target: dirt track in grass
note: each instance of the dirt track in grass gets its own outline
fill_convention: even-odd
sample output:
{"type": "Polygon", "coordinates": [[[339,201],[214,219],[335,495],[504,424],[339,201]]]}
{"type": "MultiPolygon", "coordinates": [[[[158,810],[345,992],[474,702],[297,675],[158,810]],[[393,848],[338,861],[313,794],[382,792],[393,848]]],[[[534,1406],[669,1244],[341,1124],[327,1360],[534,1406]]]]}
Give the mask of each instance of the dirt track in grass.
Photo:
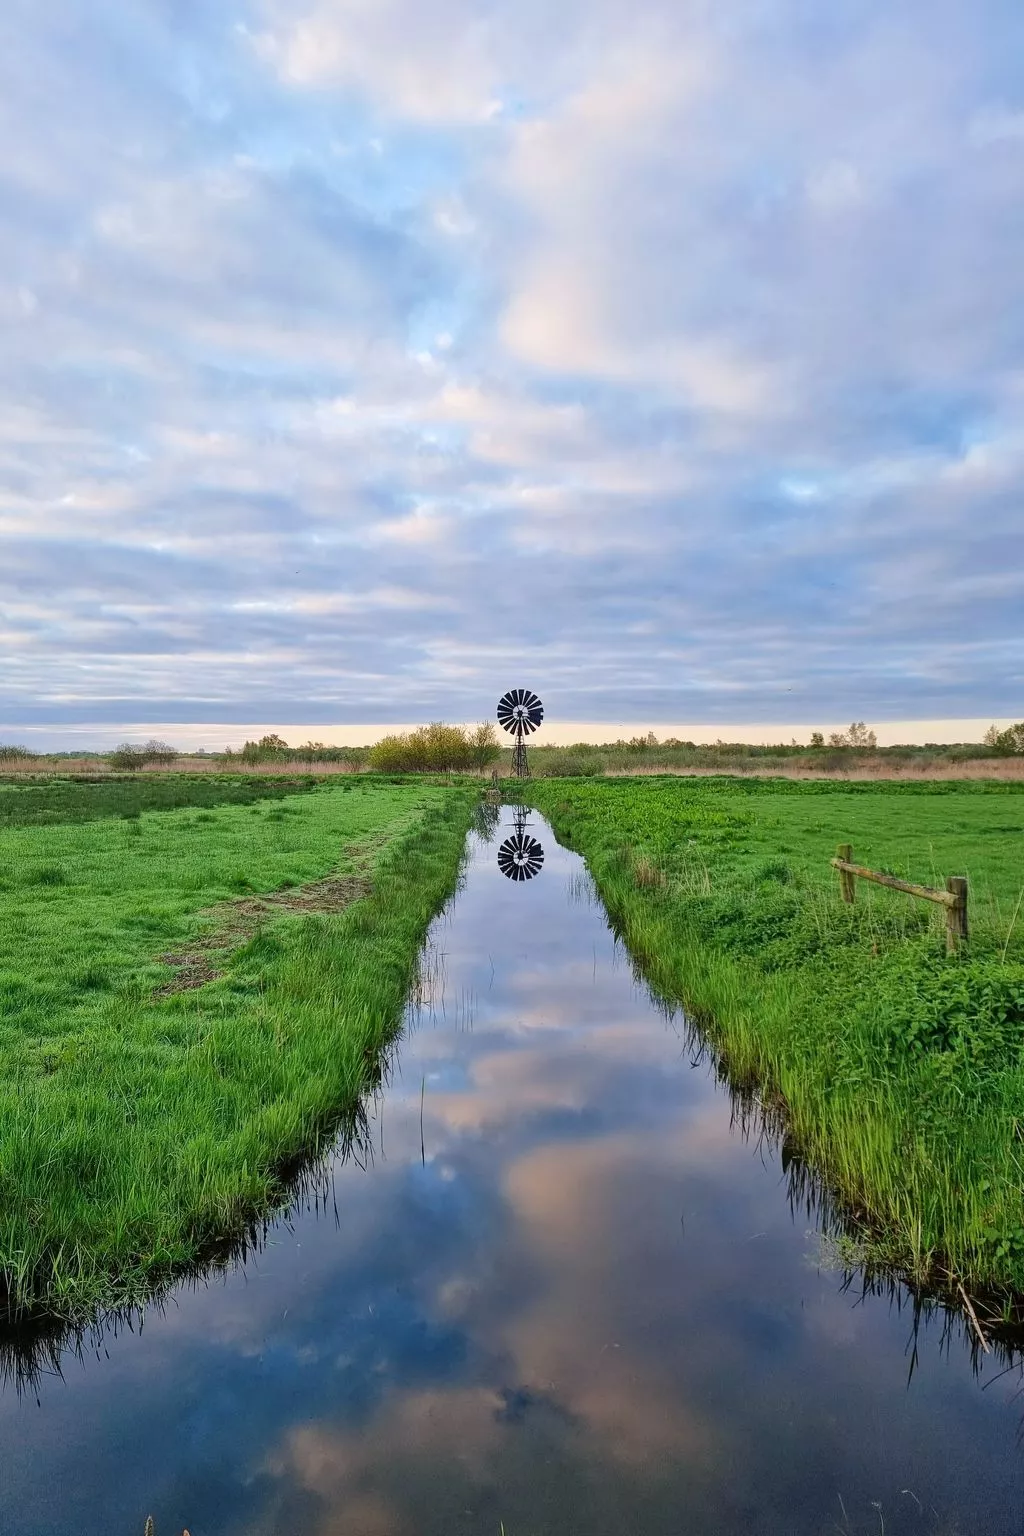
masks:
{"type": "Polygon", "coordinates": [[[359,876],[330,876],[298,888],[218,904],[205,914],[213,920],[213,927],[181,949],[161,954],[157,959],[175,970],[174,978],[153,992],[156,997],[166,996],[200,987],[219,978],[230,955],[256,935],[267,921],[284,914],[337,913],[370,893],[371,881],[359,876]]]}

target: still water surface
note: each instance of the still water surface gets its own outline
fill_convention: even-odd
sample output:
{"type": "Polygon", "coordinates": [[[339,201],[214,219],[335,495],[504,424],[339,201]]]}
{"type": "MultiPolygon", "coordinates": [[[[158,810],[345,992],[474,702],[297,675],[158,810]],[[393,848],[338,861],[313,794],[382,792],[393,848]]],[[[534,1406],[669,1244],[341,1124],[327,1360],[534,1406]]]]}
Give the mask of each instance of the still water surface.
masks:
{"type": "Polygon", "coordinates": [[[9,1382],[0,1398],[0,1532],[29,1536],[139,1536],[150,1511],[159,1536],[257,1536],[498,1536],[717,1536],[853,1532],[1004,1536],[1022,1531],[1021,1377],[993,1358],[978,1376],[958,1327],[924,1326],[914,1342],[910,1310],[848,1288],[827,1264],[807,1210],[792,1207],[776,1145],[742,1134],[727,1090],[695,1055],[683,1022],[657,1011],[610,932],[580,862],[532,812],[529,829],[544,844],[544,868],[528,882],[504,878],[496,854],[513,821],[505,808],[498,837],[472,834],[464,888],[430,933],[424,991],[395,1054],[391,1084],[371,1110],[372,1160],[335,1159],[326,1205],[277,1224],[264,1251],[208,1285],[184,1286],[136,1332],[111,1332],[26,1391],[9,1382]]]}

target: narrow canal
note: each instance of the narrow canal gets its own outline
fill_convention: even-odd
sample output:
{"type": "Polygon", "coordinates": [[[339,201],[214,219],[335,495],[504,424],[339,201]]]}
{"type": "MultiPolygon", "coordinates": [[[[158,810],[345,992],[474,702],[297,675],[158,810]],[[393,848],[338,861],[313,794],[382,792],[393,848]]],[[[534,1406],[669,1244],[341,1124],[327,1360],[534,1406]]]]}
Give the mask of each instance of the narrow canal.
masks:
{"type": "Polygon", "coordinates": [[[911,1309],[844,1285],[805,1205],[794,1204],[777,1145],[738,1124],[735,1106],[679,1020],[664,1017],[637,982],[592,893],[583,865],[532,812],[527,830],[543,845],[543,866],[530,878],[510,878],[497,859],[515,815],[504,807],[499,828],[472,834],[464,888],[431,930],[422,990],[394,1056],[389,1087],[369,1110],[372,1154],[334,1161],[326,1198],[273,1227],[267,1245],[228,1275],[180,1288],[135,1331],[109,1329],[26,1387],[9,1376],[0,1399],[0,1532],[30,1536],[140,1536],[148,1512],[163,1536],[412,1536],[802,1536],[830,1532],[1007,1536],[1022,1529],[1021,1376],[992,1355],[978,1366],[959,1328],[937,1318],[914,1333],[911,1309]]]}

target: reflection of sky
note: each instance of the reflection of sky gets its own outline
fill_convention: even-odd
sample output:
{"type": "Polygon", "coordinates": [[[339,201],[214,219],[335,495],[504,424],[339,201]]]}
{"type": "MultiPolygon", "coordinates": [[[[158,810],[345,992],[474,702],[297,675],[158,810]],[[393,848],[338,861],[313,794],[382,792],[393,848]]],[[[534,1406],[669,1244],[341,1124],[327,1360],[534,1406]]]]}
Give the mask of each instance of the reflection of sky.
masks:
{"type": "Polygon", "coordinates": [[[0,1530],[46,1536],[134,1531],[152,1510],[158,1530],[322,1536],[451,1536],[452,1532],[564,1533],[802,1532],[878,1530],[878,1503],[888,1532],[1017,1532],[1022,1482],[1014,1375],[982,1392],[959,1342],[943,1357],[935,1331],[922,1340],[920,1369],[907,1389],[909,1321],[878,1300],[859,1305],[814,1265],[815,1242],[791,1218],[778,1160],[731,1130],[729,1101],[703,1067],[693,1068],[679,1028],[649,1005],[597,909],[570,887],[581,865],[540,826],[546,865],[536,881],[513,885],[495,866],[496,843],[476,845],[466,891],[433,932],[434,997],[416,1014],[373,1128],[376,1150],[369,1168],[338,1167],[326,1214],[297,1215],[241,1273],[180,1295],[137,1336],[124,1334],[30,1398],[0,1400],[0,1530]]]}

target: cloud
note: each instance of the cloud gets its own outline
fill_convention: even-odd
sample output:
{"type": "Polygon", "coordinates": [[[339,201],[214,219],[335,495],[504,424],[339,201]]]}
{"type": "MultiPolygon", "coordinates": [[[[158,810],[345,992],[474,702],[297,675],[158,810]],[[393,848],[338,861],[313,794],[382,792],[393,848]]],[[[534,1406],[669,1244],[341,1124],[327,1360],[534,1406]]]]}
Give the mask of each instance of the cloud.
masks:
{"type": "Polygon", "coordinates": [[[1019,183],[1021,12],[1006,0],[988,0],[970,17],[951,0],[892,10],[742,3],[724,12],[660,0],[501,4],[320,0],[297,7],[256,0],[226,15],[66,0],[42,13],[17,0],[0,21],[0,539],[0,723],[114,719],[333,720],[480,716],[513,674],[531,682],[561,718],[779,719],[782,711],[872,718],[1013,713],[1024,673],[1019,587],[1005,577],[1024,434],[1024,370],[1017,327],[1024,249],[1019,183]]]}

